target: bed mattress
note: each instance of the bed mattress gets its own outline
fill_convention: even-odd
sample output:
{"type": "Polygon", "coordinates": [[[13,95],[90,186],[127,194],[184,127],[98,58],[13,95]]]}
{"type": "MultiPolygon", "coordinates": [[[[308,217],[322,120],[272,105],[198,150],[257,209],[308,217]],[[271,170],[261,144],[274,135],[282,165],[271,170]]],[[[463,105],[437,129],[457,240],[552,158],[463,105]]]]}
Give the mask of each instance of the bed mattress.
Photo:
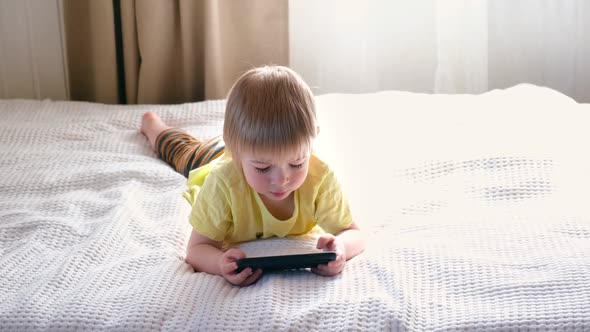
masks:
{"type": "MultiPolygon", "coordinates": [[[[239,289],[220,277],[196,272],[184,261],[186,245],[191,228],[187,220],[190,207],[182,196],[187,180],[157,158],[139,129],[142,112],[155,111],[167,122],[204,139],[222,133],[224,100],[174,105],[121,106],[91,103],[21,100],[0,100],[0,331],[41,331],[99,330],[120,331],[181,330],[400,331],[515,330],[590,331],[590,158],[588,154],[590,108],[550,89],[528,84],[478,95],[432,95],[392,91],[368,94],[329,94],[316,97],[321,130],[315,149],[333,167],[350,199],[353,214],[369,240],[366,251],[348,262],[341,275],[327,279],[304,270],[267,273],[254,285],[239,289]]],[[[276,238],[241,245],[249,254],[269,253],[312,246],[314,238],[276,238]]]]}

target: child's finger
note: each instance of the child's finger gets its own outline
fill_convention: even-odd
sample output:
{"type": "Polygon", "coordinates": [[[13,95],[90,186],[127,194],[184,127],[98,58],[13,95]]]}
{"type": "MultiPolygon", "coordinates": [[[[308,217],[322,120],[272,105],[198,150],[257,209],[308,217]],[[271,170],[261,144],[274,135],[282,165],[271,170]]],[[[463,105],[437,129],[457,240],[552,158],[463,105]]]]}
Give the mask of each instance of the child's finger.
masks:
{"type": "Polygon", "coordinates": [[[227,274],[233,274],[237,268],[237,263],[235,262],[230,262],[226,264],[223,264],[222,269],[222,273],[227,274]]]}
{"type": "Polygon", "coordinates": [[[232,248],[225,253],[226,256],[236,260],[247,257],[246,256],[246,254],[242,251],[238,249],[232,248]]]}
{"type": "Polygon", "coordinates": [[[252,269],[248,267],[248,268],[245,269],[238,273],[237,274],[241,279],[241,281],[245,280],[248,277],[253,273],[252,269]]]}
{"type": "Polygon", "coordinates": [[[311,269],[314,273],[324,276],[331,276],[335,275],[339,273],[343,270],[343,262],[338,260],[334,260],[325,264],[318,265],[318,266],[311,269]]]}
{"type": "MultiPolygon", "coordinates": [[[[223,266],[223,270],[222,272],[226,274],[237,274],[236,270],[238,269],[238,263],[234,262],[229,262],[223,266]]],[[[243,272],[243,271],[244,270],[240,271],[243,272]]]]}
{"type": "Polygon", "coordinates": [[[333,237],[322,236],[318,239],[317,246],[318,249],[329,248],[333,245],[334,241],[335,238],[333,237]]]}
{"type": "Polygon", "coordinates": [[[321,265],[319,265],[316,267],[311,268],[311,271],[316,274],[323,276],[330,276],[329,270],[327,270],[327,266],[323,264],[321,265]]]}
{"type": "Polygon", "coordinates": [[[241,285],[251,274],[252,276],[252,269],[250,268],[246,268],[240,272],[229,276],[230,282],[235,285],[241,285]]]}
{"type": "Polygon", "coordinates": [[[261,276],[263,272],[261,269],[257,269],[254,273],[247,277],[243,282],[243,286],[247,286],[257,281],[261,276]]]}

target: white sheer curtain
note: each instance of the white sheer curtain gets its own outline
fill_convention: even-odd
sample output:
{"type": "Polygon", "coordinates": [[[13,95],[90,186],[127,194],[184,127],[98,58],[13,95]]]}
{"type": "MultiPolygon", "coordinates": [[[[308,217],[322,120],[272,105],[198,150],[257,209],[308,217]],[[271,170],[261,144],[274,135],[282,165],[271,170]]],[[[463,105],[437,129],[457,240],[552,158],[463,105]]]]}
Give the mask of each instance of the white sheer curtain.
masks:
{"type": "Polygon", "coordinates": [[[418,92],[479,93],[496,88],[504,88],[520,83],[530,83],[553,88],[566,94],[580,102],[590,102],[590,1],[582,0],[418,0],[414,1],[394,0],[291,0],[289,4],[290,63],[313,87],[316,94],[335,92],[369,92],[383,90],[402,90],[418,92]]]}

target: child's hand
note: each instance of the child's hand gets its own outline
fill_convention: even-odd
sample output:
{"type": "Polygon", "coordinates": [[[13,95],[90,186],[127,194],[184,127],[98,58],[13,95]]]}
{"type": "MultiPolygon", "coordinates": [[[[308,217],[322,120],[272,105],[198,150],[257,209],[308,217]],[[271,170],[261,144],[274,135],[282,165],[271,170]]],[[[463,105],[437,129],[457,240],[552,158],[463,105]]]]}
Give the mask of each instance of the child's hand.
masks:
{"type": "Polygon", "coordinates": [[[223,277],[230,283],[234,285],[241,286],[247,286],[252,284],[260,278],[262,274],[262,270],[258,269],[253,272],[251,268],[247,268],[243,270],[239,273],[236,273],[237,265],[237,260],[246,257],[246,254],[242,251],[238,249],[230,249],[224,253],[221,259],[220,264],[220,270],[223,277]]]}
{"type": "Polygon", "coordinates": [[[330,251],[334,251],[336,254],[336,259],[332,261],[327,264],[323,264],[311,269],[312,272],[323,276],[333,276],[339,274],[343,269],[345,265],[346,261],[346,257],[345,248],[344,244],[341,239],[331,234],[323,234],[319,237],[316,248],[320,249],[324,249],[330,251]]]}

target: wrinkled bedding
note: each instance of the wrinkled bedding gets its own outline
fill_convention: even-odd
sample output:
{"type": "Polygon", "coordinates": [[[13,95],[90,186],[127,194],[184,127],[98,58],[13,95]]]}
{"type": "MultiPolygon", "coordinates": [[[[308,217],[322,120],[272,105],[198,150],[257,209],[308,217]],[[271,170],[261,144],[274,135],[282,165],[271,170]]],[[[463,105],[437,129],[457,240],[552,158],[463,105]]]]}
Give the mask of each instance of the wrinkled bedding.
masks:
{"type": "MultiPolygon", "coordinates": [[[[203,138],[221,134],[224,100],[176,105],[115,106],[91,103],[21,100],[0,100],[0,331],[26,331],[113,330],[117,331],[184,330],[405,331],[590,330],[590,158],[588,154],[590,108],[546,87],[520,85],[479,95],[432,95],[391,91],[368,94],[329,94],[316,97],[321,131],[315,149],[333,167],[349,197],[354,216],[368,238],[368,250],[348,262],[343,274],[332,278],[319,277],[305,270],[268,273],[252,287],[236,288],[217,276],[194,272],[184,261],[184,249],[191,230],[187,220],[190,208],[183,197],[186,179],[157,158],[138,129],[143,111],[155,111],[170,124],[203,138]]],[[[314,236],[248,242],[241,246],[252,255],[313,247],[314,236]]]]}

